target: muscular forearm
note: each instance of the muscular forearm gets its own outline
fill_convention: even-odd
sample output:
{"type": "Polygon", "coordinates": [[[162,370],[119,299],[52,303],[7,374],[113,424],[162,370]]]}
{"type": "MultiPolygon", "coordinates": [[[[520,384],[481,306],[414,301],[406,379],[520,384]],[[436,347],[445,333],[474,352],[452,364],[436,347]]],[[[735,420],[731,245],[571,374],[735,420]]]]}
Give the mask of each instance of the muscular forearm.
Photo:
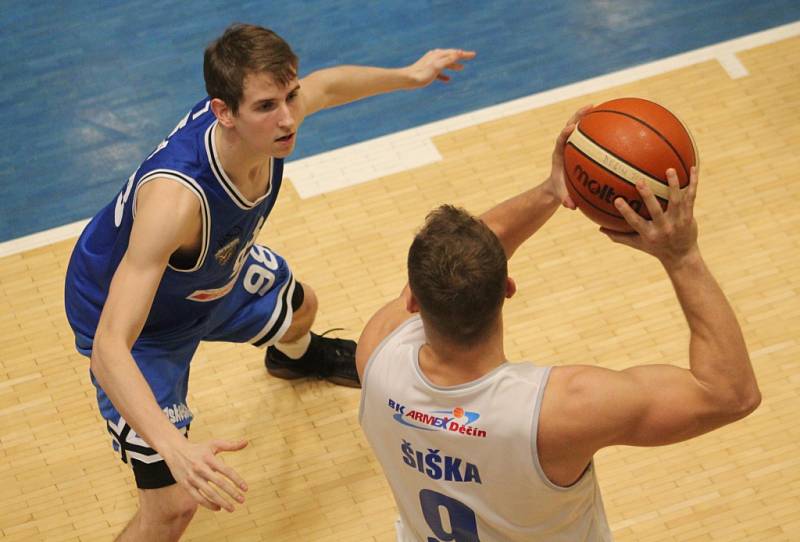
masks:
{"type": "Polygon", "coordinates": [[[703,260],[698,250],[695,248],[679,261],[665,264],[691,331],[690,346],[690,369],[696,378],[733,410],[752,410],[760,399],[758,388],[743,336],[735,315],[723,292],[703,260]]]}
{"type": "Polygon", "coordinates": [[[519,246],[537,231],[554,214],[561,202],[553,192],[549,181],[545,181],[538,186],[509,199],[499,204],[483,214],[480,218],[489,226],[498,237],[505,251],[509,259],[519,246]]]}
{"type": "Polygon", "coordinates": [[[182,436],[169,421],[159,406],[149,386],[142,375],[129,351],[125,348],[123,340],[117,346],[107,340],[96,340],[91,359],[91,371],[116,408],[134,430],[151,446],[163,455],[175,440],[181,440],[182,436]]]}

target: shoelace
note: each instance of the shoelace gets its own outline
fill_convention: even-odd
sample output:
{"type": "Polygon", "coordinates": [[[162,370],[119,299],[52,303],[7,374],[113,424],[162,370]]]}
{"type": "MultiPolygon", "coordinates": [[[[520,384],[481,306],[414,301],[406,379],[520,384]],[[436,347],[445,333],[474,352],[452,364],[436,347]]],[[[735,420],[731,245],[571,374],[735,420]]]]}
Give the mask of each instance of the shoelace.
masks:
{"type": "MultiPolygon", "coordinates": [[[[333,342],[333,348],[335,352],[336,359],[329,359],[323,355],[323,372],[327,374],[334,372],[338,362],[341,361],[344,356],[345,347],[343,346],[350,340],[334,337],[324,337],[328,334],[337,331],[344,331],[344,328],[331,328],[318,335],[320,337],[333,342]]],[[[357,372],[354,365],[352,366],[348,365],[344,366],[348,374],[357,375],[357,372]]]]}
{"type": "Polygon", "coordinates": [[[320,334],[319,335],[320,338],[324,338],[329,341],[332,341],[335,347],[337,358],[342,357],[343,345],[350,341],[349,340],[337,337],[324,337],[329,333],[337,331],[344,331],[344,328],[331,328],[320,334]]]}
{"type": "Polygon", "coordinates": [[[322,337],[323,337],[329,333],[337,331],[343,331],[346,329],[344,328],[331,328],[322,333],[317,336],[322,337]]]}

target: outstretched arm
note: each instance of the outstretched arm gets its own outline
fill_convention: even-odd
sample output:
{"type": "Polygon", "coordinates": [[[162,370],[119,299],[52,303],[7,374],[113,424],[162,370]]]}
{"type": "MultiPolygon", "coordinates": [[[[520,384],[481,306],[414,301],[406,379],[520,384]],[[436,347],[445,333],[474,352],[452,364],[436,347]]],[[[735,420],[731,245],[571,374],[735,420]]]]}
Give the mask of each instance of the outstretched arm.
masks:
{"type": "Polygon", "coordinates": [[[542,227],[554,213],[560,204],[571,209],[577,208],[566,191],[564,164],[564,145],[582,116],[590,110],[591,106],[585,106],[577,111],[570,119],[558,135],[553,152],[551,172],[547,179],[537,186],[499,204],[483,214],[480,217],[497,236],[504,248],[509,259],[520,245],[542,227]]]}
{"type": "Polygon", "coordinates": [[[463,69],[463,62],[474,58],[475,52],[456,49],[437,49],[428,52],[413,64],[398,69],[344,65],[313,72],[301,80],[301,91],[305,104],[305,114],[310,115],[320,110],[337,106],[371,96],[398,90],[406,90],[425,87],[435,80],[449,81],[450,77],[445,70],[459,71],[463,69]]]}

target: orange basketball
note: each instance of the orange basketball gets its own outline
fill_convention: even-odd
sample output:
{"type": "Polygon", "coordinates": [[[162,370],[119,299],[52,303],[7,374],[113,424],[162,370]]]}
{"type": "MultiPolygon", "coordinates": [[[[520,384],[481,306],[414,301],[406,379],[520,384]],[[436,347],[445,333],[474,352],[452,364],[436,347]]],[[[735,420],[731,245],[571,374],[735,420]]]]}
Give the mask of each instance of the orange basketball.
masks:
{"type": "Polygon", "coordinates": [[[695,144],[687,128],[675,115],[661,105],[639,98],[620,98],[600,104],[585,115],[567,141],[564,157],[568,192],[580,210],[593,221],[609,229],[625,232],[633,231],[615,208],[614,200],[621,196],[642,217],[649,219],[649,214],[635,187],[635,183],[639,178],[648,184],[665,210],[668,202],[668,188],[665,171],[669,168],[675,169],[681,187],[688,185],[690,168],[696,165],[698,159],[695,144]]]}

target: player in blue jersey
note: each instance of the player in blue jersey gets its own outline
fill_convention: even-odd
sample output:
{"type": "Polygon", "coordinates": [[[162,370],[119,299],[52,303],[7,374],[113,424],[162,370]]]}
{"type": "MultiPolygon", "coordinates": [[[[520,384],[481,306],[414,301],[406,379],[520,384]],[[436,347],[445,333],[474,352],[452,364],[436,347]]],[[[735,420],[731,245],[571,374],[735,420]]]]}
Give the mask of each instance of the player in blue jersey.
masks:
{"type": "Polygon", "coordinates": [[[353,341],[321,337],[310,332],[318,306],[312,288],[295,280],[284,259],[254,242],[280,191],[284,159],[293,151],[299,126],[308,114],[383,92],[424,87],[436,79],[449,80],[445,70],[459,70],[475,53],[452,49],[430,51],[410,66],[396,69],[344,66],[321,70],[298,80],[298,60],[287,43],[270,30],[250,25],[233,25],[205,50],[204,73],[208,98],[200,101],[132,174],[116,198],[93,218],[77,242],[67,271],[65,305],[78,350],[91,359],[91,375],[102,414],[123,461],[131,463],[139,490],[139,510],[120,536],[121,540],[175,540],[185,529],[199,504],[213,510],[233,510],[233,504],[243,502],[247,484],[215,454],[244,448],[246,441],[190,442],[186,437],[192,415],[186,403],[190,359],[201,340],[242,342],[268,347],[265,361],[268,372],[281,378],[322,377],[340,384],[358,386],[353,341]]]}

